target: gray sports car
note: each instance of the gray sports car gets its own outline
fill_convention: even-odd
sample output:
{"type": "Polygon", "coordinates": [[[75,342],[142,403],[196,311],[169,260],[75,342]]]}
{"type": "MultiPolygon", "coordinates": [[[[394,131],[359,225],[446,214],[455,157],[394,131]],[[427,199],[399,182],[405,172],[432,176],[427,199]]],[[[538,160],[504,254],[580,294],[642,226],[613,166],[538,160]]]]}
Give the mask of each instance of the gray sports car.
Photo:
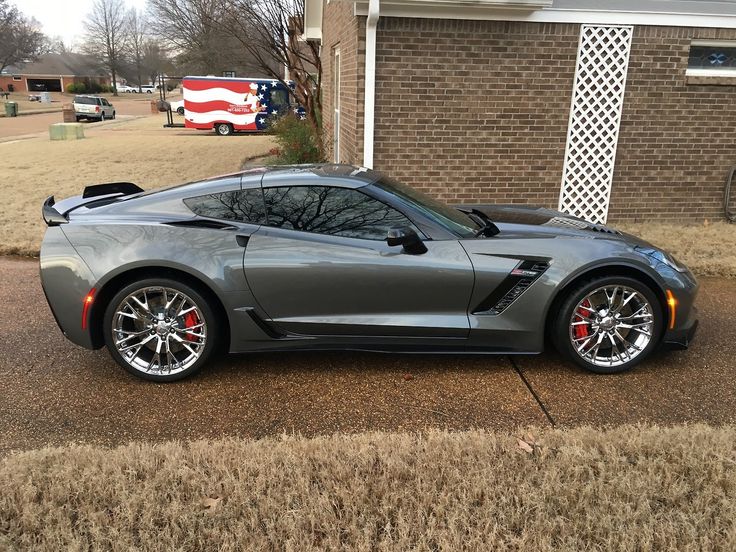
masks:
{"type": "Polygon", "coordinates": [[[52,196],[42,206],[48,228],[41,249],[41,277],[46,296],[61,330],[72,342],[92,350],[106,345],[115,360],[132,374],[155,381],[172,381],[195,373],[220,349],[238,353],[257,351],[339,349],[425,353],[540,353],[550,342],[568,359],[596,373],[611,373],[628,369],[649,356],[661,344],[685,348],[698,327],[694,302],[698,285],[690,272],[668,254],[635,237],[555,211],[524,206],[462,205],[451,207],[371,170],[341,164],[258,169],[148,192],[129,182],[88,186],[82,195],[55,203],[52,196]]]}

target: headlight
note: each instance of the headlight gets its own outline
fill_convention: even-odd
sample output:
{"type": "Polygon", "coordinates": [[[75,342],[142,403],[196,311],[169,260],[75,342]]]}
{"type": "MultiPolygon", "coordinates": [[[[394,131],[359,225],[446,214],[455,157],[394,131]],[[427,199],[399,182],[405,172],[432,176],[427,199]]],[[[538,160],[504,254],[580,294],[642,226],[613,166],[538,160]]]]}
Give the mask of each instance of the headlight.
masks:
{"type": "Polygon", "coordinates": [[[687,272],[687,268],[670,254],[655,248],[636,246],[635,249],[640,252],[670,267],[679,272],[687,272]]]}

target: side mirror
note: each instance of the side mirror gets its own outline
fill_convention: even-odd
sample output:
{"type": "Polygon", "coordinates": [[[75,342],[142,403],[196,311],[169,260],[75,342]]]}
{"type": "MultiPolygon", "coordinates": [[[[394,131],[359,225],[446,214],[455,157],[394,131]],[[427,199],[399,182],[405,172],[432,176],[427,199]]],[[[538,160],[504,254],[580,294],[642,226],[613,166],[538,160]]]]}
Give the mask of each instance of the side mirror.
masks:
{"type": "Polygon", "coordinates": [[[398,228],[393,228],[388,231],[386,241],[389,246],[395,246],[402,245],[405,253],[414,255],[426,253],[427,249],[425,245],[421,239],[413,229],[408,227],[400,227],[398,228]]]}

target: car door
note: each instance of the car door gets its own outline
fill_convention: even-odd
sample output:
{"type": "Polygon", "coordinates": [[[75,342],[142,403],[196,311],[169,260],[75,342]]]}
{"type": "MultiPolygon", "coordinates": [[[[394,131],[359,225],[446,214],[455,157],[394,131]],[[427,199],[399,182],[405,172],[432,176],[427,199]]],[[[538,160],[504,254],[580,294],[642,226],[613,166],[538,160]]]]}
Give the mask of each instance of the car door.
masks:
{"type": "Polygon", "coordinates": [[[273,323],[283,331],[312,336],[371,336],[437,338],[467,338],[469,330],[467,307],[473,287],[474,275],[469,258],[457,240],[425,241],[427,251],[422,254],[408,254],[399,246],[388,246],[385,240],[388,229],[414,225],[405,215],[388,205],[356,189],[337,186],[305,186],[280,182],[263,188],[268,222],[250,236],[244,259],[244,269],[249,286],[260,306],[273,323]]]}
{"type": "Polygon", "coordinates": [[[106,118],[111,118],[113,110],[112,106],[106,99],[102,98],[101,100],[102,104],[101,108],[104,112],[106,118]]]}

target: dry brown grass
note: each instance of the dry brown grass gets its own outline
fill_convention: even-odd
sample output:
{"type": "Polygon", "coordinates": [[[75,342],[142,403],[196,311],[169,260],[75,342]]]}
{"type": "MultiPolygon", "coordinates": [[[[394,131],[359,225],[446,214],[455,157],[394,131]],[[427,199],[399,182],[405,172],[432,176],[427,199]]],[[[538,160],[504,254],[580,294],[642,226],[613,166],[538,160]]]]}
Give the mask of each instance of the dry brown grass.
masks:
{"type": "Polygon", "coordinates": [[[464,550],[736,550],[736,428],[699,426],[664,428],[626,426],[604,431],[587,428],[541,431],[531,453],[520,450],[515,436],[481,431],[454,433],[340,435],[310,439],[290,437],[252,441],[231,440],[155,445],[133,444],[112,450],[87,445],[18,453],[0,461],[0,543],[12,550],[464,550]]]}
{"type": "Polygon", "coordinates": [[[736,224],[729,224],[725,222],[718,222],[701,225],[680,225],[656,223],[626,224],[613,224],[614,227],[638,236],[668,251],[685,264],[695,273],[702,276],[709,276],[736,277],[736,224]]]}
{"type": "Polygon", "coordinates": [[[86,139],[78,141],[51,141],[47,138],[37,138],[0,144],[0,170],[3,176],[3,216],[0,220],[0,254],[37,255],[45,227],[40,214],[41,204],[48,195],[55,195],[58,199],[80,194],[85,185],[113,181],[133,181],[147,189],[222,174],[239,169],[244,159],[266,153],[272,146],[270,137],[263,135],[241,135],[224,138],[210,133],[186,129],[163,129],[161,116],[157,116],[85,127],[86,139]]]}

